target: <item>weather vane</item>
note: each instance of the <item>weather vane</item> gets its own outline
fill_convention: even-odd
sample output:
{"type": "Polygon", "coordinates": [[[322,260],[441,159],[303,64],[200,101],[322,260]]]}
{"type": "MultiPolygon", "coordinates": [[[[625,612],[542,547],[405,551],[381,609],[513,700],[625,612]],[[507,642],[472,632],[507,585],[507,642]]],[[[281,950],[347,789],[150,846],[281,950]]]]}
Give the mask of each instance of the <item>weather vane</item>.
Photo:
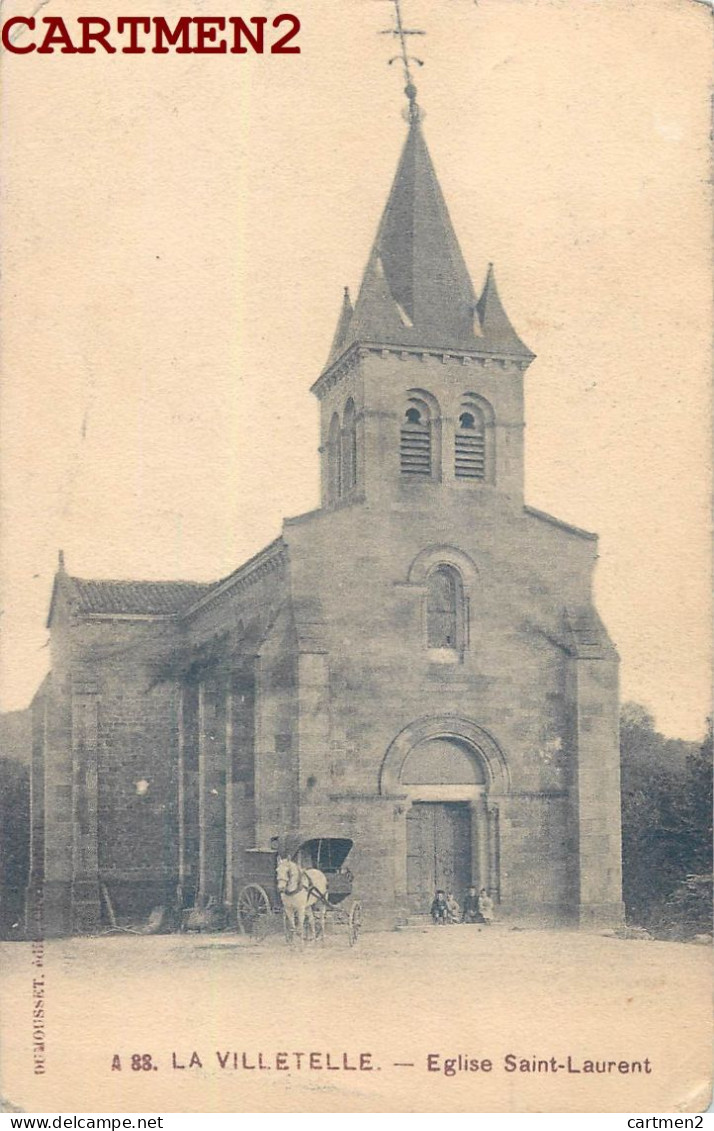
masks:
{"type": "Polygon", "coordinates": [[[408,113],[409,122],[416,122],[421,118],[421,113],[416,101],[417,89],[412,78],[411,64],[415,64],[420,67],[424,65],[422,60],[408,53],[407,37],[427,34],[424,30],[405,28],[402,16],[401,0],[388,0],[394,6],[395,26],[385,30],[379,34],[395,36],[399,41],[400,47],[400,53],[389,60],[389,65],[401,62],[403,68],[405,83],[405,93],[409,102],[408,113]]]}

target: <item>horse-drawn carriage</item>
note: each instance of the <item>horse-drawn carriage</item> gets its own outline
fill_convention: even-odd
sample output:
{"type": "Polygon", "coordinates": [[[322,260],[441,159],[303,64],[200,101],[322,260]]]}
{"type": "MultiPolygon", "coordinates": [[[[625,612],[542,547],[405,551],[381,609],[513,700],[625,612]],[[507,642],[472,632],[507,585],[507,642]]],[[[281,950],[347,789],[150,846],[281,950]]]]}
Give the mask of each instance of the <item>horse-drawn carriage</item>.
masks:
{"type": "Polygon", "coordinates": [[[353,874],[345,864],[354,842],[346,838],[318,837],[305,840],[293,837],[284,839],[269,850],[244,849],[242,873],[238,880],[239,887],[236,907],[238,927],[242,933],[257,939],[263,938],[275,923],[283,924],[289,940],[295,931],[311,927],[315,937],[324,937],[326,925],[340,924],[346,926],[349,945],[355,945],[362,926],[362,904],[352,897],[353,874]]]}

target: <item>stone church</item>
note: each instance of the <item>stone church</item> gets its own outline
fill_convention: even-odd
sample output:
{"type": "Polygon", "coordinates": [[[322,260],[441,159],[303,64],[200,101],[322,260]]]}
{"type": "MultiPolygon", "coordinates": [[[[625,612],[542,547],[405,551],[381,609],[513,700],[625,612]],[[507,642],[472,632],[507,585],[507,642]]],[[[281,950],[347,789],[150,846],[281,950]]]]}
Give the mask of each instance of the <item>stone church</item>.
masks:
{"type": "Polygon", "coordinates": [[[622,920],[618,722],[618,657],[592,602],[597,537],[524,503],[524,376],[534,357],[506,316],[491,267],[477,296],[457,241],[412,98],[408,135],[355,304],[346,294],[328,360],[312,388],[321,408],[321,507],[285,522],[279,539],[215,584],[90,580],[70,575],[61,557],[50,606],[51,670],[33,702],[32,833],[28,918],[41,916],[45,935],[94,932],[106,922],[106,892],[120,921],[136,920],[158,904],[182,908],[212,900],[235,906],[246,847],[268,847],[276,835],[335,836],[354,840],[350,863],[369,924],[391,927],[428,910],[435,888],[453,889],[458,899],[470,882],[491,891],[500,918],[601,927],[622,920]]]}

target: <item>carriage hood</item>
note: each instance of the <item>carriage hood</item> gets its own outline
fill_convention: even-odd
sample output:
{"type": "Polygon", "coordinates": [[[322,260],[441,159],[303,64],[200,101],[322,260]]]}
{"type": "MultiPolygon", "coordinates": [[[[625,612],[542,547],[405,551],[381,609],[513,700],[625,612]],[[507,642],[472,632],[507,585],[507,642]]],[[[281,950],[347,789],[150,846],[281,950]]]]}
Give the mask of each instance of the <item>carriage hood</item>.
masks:
{"type": "Polygon", "coordinates": [[[353,846],[353,841],[347,838],[317,837],[306,839],[294,835],[277,839],[275,846],[281,856],[296,860],[300,857],[299,862],[303,865],[317,868],[324,872],[333,872],[342,867],[353,846]]]}

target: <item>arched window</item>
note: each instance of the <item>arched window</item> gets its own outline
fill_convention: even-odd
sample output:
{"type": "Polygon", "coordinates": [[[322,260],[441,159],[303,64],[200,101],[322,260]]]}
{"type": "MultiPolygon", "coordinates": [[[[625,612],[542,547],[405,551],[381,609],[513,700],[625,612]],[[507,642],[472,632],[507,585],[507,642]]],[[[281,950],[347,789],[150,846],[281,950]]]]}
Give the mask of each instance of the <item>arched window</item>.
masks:
{"type": "Polygon", "coordinates": [[[353,399],[349,398],[345,406],[343,421],[342,440],[342,481],[343,493],[347,494],[355,488],[357,483],[357,446],[355,405],[353,399]]]}
{"type": "Polygon", "coordinates": [[[333,503],[339,500],[342,495],[342,466],[340,421],[336,412],[332,417],[328,437],[328,485],[329,501],[333,503]]]}
{"type": "Polygon", "coordinates": [[[400,437],[400,468],[403,476],[432,476],[432,427],[431,416],[427,403],[411,396],[402,422],[400,437]]]}
{"type": "Polygon", "coordinates": [[[465,392],[459,409],[454,440],[455,457],[454,472],[457,480],[473,480],[488,483],[494,483],[496,456],[496,433],[494,429],[493,410],[487,400],[473,392],[465,392]]]}
{"type": "Polygon", "coordinates": [[[463,649],[465,632],[464,617],[464,602],[462,581],[458,571],[449,565],[440,565],[431,571],[427,579],[426,617],[427,643],[428,649],[445,649],[459,651],[463,649]]]}
{"type": "Polygon", "coordinates": [[[484,402],[480,405],[477,401],[475,395],[466,395],[462,403],[455,436],[455,475],[457,479],[478,480],[482,481],[490,479],[488,464],[487,424],[491,423],[490,416],[485,410],[490,407],[484,402]]]}

